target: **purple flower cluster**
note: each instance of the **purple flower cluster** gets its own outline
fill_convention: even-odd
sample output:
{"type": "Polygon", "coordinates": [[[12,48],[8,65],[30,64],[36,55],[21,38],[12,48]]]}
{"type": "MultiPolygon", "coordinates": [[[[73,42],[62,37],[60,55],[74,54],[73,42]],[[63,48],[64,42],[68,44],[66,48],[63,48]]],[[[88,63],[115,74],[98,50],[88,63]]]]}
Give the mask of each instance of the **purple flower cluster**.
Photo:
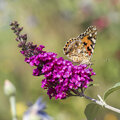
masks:
{"type": "Polygon", "coordinates": [[[48,94],[50,98],[55,97],[55,99],[62,99],[67,97],[68,95],[69,97],[70,92],[80,89],[85,88],[87,88],[87,85],[92,81],[91,76],[95,74],[91,68],[87,68],[87,65],[82,65],[76,66],[78,65],[73,65],[71,61],[65,60],[61,57],[60,58],[56,58],[57,54],[50,52],[48,52],[42,51],[43,46],[39,45],[41,46],[37,47],[38,50],[41,50],[38,55],[35,55],[31,57],[25,59],[25,61],[31,65],[32,66],[36,66],[37,68],[33,70],[33,74],[34,76],[38,76],[42,74],[44,75],[45,79],[42,80],[42,88],[47,89],[47,94],[48,94]]]}
{"type": "Polygon", "coordinates": [[[95,74],[91,68],[88,68],[88,66],[86,64],[77,66],[78,65],[73,65],[72,62],[63,59],[62,57],[58,58],[56,57],[57,55],[56,53],[43,51],[44,46],[42,45],[41,44],[38,48],[37,45],[33,45],[33,43],[27,42],[27,36],[26,34],[22,35],[20,33],[23,28],[20,28],[18,23],[16,21],[12,23],[11,24],[12,28],[11,28],[17,36],[16,41],[20,42],[19,43],[18,47],[22,48],[21,52],[25,57],[25,62],[29,63],[32,66],[37,66],[35,67],[37,68],[33,69],[33,75],[36,76],[44,75],[45,79],[42,80],[42,88],[47,89],[47,94],[48,94],[50,99],[53,97],[55,97],[55,99],[63,99],[69,96],[76,95],[80,95],[80,93],[83,93],[83,89],[86,88],[87,88],[88,84],[92,81],[91,76],[95,75],[95,74]]]}

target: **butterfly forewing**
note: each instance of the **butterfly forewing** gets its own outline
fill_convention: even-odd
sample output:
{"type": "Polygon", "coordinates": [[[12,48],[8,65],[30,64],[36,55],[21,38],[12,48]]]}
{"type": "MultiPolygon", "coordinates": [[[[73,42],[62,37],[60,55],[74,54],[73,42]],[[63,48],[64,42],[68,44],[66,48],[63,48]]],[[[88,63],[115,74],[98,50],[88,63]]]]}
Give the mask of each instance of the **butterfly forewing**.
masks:
{"type": "Polygon", "coordinates": [[[97,30],[96,27],[91,26],[89,27],[88,27],[86,31],[78,36],[77,38],[70,39],[65,45],[63,49],[64,54],[74,62],[79,62],[81,64],[87,64],[90,60],[93,53],[96,41],[97,30]]]}

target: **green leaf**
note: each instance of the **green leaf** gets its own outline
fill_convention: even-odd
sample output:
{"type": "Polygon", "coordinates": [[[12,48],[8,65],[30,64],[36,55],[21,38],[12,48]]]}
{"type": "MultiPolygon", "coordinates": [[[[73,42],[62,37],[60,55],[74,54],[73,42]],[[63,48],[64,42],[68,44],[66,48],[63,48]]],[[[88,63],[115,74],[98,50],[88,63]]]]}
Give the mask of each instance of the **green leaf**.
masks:
{"type": "Polygon", "coordinates": [[[95,120],[95,116],[96,117],[98,112],[100,108],[100,106],[94,103],[91,103],[87,105],[85,111],[84,112],[87,118],[87,120],[95,120]]]}
{"type": "Polygon", "coordinates": [[[113,92],[120,89],[120,82],[117,83],[112,87],[107,90],[104,95],[104,100],[113,92]]]}

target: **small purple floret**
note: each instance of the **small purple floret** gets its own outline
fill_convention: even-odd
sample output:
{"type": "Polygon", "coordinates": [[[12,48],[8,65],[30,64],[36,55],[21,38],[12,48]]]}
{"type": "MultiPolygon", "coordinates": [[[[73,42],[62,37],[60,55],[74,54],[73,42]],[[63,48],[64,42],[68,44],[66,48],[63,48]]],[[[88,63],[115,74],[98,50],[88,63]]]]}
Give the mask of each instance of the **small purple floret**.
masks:
{"type": "Polygon", "coordinates": [[[33,75],[36,76],[44,75],[45,79],[42,80],[42,88],[47,89],[47,93],[49,96],[49,98],[55,97],[55,99],[63,99],[67,97],[69,92],[70,93],[73,90],[75,90],[83,88],[87,88],[87,85],[92,81],[91,76],[95,74],[92,69],[93,68],[87,68],[87,66],[86,64],[77,66],[78,65],[73,65],[71,61],[65,60],[61,57],[60,58],[56,58],[57,54],[50,52],[43,51],[44,46],[40,45],[41,46],[34,48],[39,51],[39,54],[25,59],[25,62],[29,63],[32,66],[36,66],[37,68],[33,70],[33,75]]]}
{"type": "Polygon", "coordinates": [[[45,46],[41,45],[37,47],[37,45],[34,45],[33,42],[27,42],[27,34],[22,34],[21,36],[22,27],[19,27],[19,25],[16,20],[15,22],[10,23],[11,28],[17,36],[16,41],[19,42],[18,47],[22,49],[21,50],[20,52],[25,56],[25,62],[29,63],[31,67],[32,66],[35,66],[35,69],[33,69],[33,75],[36,76],[44,75],[45,79],[42,80],[42,85],[41,87],[47,90],[47,95],[48,93],[50,100],[53,96],[56,99],[63,99],[69,96],[76,95],[81,95],[79,94],[83,92],[83,89],[87,88],[88,84],[93,81],[91,78],[91,76],[95,75],[92,68],[87,68],[89,67],[85,64],[77,66],[78,65],[73,65],[72,62],[63,59],[62,57],[58,58],[56,53],[43,51],[43,48],[45,48],[45,46]]]}

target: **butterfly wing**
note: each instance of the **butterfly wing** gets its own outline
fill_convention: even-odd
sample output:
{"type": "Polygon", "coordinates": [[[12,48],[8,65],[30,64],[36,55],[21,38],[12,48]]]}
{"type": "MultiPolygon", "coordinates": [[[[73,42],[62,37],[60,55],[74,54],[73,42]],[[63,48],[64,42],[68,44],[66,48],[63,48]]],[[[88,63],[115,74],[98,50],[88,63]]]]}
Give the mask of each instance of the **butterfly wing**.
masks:
{"type": "Polygon", "coordinates": [[[79,62],[81,64],[85,64],[89,63],[90,60],[93,53],[96,41],[96,37],[97,33],[96,27],[91,26],[89,27],[88,27],[86,31],[76,38],[71,39],[68,41],[67,42],[64,47],[63,50],[64,54],[74,62],[79,62]]]}
{"type": "Polygon", "coordinates": [[[72,39],[71,39],[66,43],[64,48],[63,49],[64,54],[74,62],[80,62],[81,61],[82,53],[81,54],[84,44],[83,46],[82,42],[80,38],[74,38],[72,39]]]}
{"type": "Polygon", "coordinates": [[[96,42],[96,39],[97,31],[96,27],[92,26],[88,27],[86,31],[84,33],[80,34],[81,35],[77,37],[80,38],[81,38],[82,43],[83,43],[86,50],[90,57],[92,54],[93,54],[96,42]]]}

